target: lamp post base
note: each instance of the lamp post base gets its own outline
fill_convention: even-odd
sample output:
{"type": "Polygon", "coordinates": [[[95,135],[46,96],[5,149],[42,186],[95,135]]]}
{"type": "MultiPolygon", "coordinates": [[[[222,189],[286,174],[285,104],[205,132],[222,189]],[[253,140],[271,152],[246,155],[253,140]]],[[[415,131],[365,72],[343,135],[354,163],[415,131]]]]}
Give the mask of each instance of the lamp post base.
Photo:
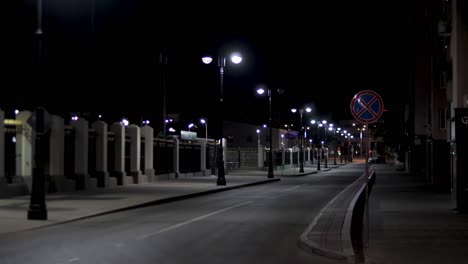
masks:
{"type": "Polygon", "coordinates": [[[225,186],[226,184],[225,174],[224,165],[224,161],[221,161],[218,167],[218,172],[217,185],[220,186],[225,186]]]}
{"type": "Polygon", "coordinates": [[[218,177],[217,181],[217,185],[220,186],[225,186],[226,184],[226,180],[227,179],[223,178],[218,177]]]}
{"type": "Polygon", "coordinates": [[[268,178],[274,178],[273,169],[271,165],[270,165],[268,169],[268,178]]]}
{"type": "Polygon", "coordinates": [[[41,204],[32,204],[28,210],[27,218],[30,220],[47,220],[48,218],[47,209],[46,211],[45,205],[41,204]]]}

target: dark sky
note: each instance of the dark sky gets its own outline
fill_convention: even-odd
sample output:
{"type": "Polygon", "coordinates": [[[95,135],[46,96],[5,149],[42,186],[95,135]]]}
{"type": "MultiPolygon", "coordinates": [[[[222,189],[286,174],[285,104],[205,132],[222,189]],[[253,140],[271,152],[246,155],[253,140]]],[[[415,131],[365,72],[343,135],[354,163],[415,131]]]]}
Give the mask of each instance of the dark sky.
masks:
{"type": "Polygon", "coordinates": [[[3,94],[0,103],[2,109],[45,107],[56,113],[69,111],[99,113],[112,117],[129,116],[136,122],[142,117],[160,123],[162,109],[161,68],[158,62],[159,53],[164,50],[168,53],[167,113],[180,113],[193,119],[203,116],[216,116],[216,102],[219,97],[219,71],[217,67],[202,64],[200,58],[209,53],[216,55],[221,51],[239,50],[245,58],[241,65],[227,65],[225,73],[224,84],[225,114],[228,119],[258,123],[265,122],[268,116],[267,99],[255,96],[255,86],[265,84],[274,89],[285,89],[284,95],[273,94],[274,115],[283,121],[291,117],[288,109],[308,104],[313,105],[315,116],[338,119],[352,119],[349,106],[352,96],[361,90],[374,90],[383,97],[388,118],[401,118],[404,104],[408,99],[408,91],[411,86],[411,38],[413,6],[407,1],[334,1],[261,3],[245,2],[218,2],[218,7],[198,2],[189,4],[182,2],[163,4],[159,1],[129,0],[95,0],[94,24],[92,18],[92,0],[44,0],[44,35],[41,71],[35,65],[36,46],[34,40],[35,18],[35,0],[24,0],[6,4],[8,26],[4,30],[5,46],[1,52],[4,68],[1,80],[3,94]]]}

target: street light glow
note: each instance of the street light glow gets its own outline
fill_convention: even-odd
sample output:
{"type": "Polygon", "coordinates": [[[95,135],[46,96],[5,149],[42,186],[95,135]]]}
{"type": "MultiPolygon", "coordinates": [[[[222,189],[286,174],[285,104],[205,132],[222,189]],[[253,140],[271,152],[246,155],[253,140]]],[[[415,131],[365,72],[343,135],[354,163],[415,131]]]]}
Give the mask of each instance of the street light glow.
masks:
{"type": "Polygon", "coordinates": [[[260,130],[258,129],[256,129],[256,133],[259,134],[260,132],[260,130]]]}
{"type": "Polygon", "coordinates": [[[307,107],[306,110],[306,112],[310,113],[312,110],[310,107],[307,107]]]}
{"type": "Polygon", "coordinates": [[[297,111],[297,109],[296,108],[292,108],[291,111],[292,113],[296,113],[297,111]]]}
{"type": "Polygon", "coordinates": [[[202,62],[205,64],[210,64],[212,62],[213,58],[208,56],[204,56],[206,57],[202,57],[202,62]]]}
{"type": "Polygon", "coordinates": [[[200,118],[200,122],[203,124],[207,123],[206,122],[206,120],[202,118],[201,120],[200,118]]]}
{"type": "Polygon", "coordinates": [[[189,126],[188,127],[189,129],[193,127],[194,125],[195,124],[191,123],[187,125],[189,126]]]}
{"type": "Polygon", "coordinates": [[[242,58],[239,53],[233,53],[235,54],[231,55],[231,60],[234,64],[238,64],[241,63],[242,59],[242,58]]]}
{"type": "Polygon", "coordinates": [[[316,120],[311,120],[311,124],[315,124],[316,122],[316,120]]]}
{"type": "Polygon", "coordinates": [[[128,126],[129,125],[129,121],[127,119],[123,118],[121,122],[123,124],[121,125],[128,126]]]}
{"type": "Polygon", "coordinates": [[[20,111],[17,109],[14,111],[15,115],[19,114],[20,111]]]}
{"type": "Polygon", "coordinates": [[[262,88],[258,88],[257,91],[257,93],[261,95],[265,93],[265,90],[262,88]]]}
{"type": "Polygon", "coordinates": [[[265,124],[263,124],[263,128],[267,128],[267,125],[265,124]]]}
{"type": "Polygon", "coordinates": [[[322,124],[325,124],[323,125],[327,124],[327,121],[326,120],[322,120],[322,124]]]}

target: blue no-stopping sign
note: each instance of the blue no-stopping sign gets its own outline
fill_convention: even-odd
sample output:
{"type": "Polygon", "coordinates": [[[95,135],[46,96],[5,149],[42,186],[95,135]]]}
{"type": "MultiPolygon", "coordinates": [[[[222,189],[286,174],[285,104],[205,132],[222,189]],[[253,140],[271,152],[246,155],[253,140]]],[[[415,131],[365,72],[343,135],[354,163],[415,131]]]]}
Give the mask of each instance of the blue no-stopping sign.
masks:
{"type": "Polygon", "coordinates": [[[359,92],[352,98],[350,106],[352,114],[356,120],[362,123],[372,123],[378,120],[382,114],[384,109],[383,99],[375,92],[371,90],[364,90],[359,92]]]}

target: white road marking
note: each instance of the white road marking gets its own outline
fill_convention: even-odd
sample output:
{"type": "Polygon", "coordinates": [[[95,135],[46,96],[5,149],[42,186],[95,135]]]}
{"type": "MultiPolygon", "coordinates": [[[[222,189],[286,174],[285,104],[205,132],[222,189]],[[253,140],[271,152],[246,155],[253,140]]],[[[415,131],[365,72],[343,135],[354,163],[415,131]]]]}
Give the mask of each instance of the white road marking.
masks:
{"type": "Polygon", "coordinates": [[[79,261],[80,259],[76,257],[74,258],[72,258],[67,261],[71,262],[69,263],[79,261]]]}
{"type": "Polygon", "coordinates": [[[236,208],[247,204],[252,203],[252,201],[247,201],[249,202],[246,202],[229,207],[210,213],[193,219],[174,225],[168,227],[157,231],[152,233],[147,234],[137,237],[137,240],[142,240],[155,235],[174,229],[203,219],[222,212],[236,208]]]}

